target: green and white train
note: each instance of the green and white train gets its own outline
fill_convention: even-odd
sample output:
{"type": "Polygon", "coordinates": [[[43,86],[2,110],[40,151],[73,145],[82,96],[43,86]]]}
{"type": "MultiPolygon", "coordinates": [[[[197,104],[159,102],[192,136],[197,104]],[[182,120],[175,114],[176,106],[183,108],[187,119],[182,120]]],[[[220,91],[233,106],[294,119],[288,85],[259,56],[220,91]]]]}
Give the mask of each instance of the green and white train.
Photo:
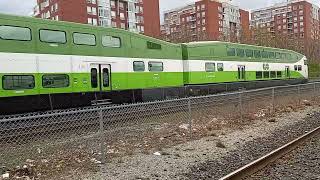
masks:
{"type": "Polygon", "coordinates": [[[223,42],[198,42],[182,44],[173,44],[138,34],[119,29],[98,27],[66,22],[61,22],[24,17],[5,15],[0,15],[0,114],[7,114],[61,108],[77,107],[90,105],[93,101],[110,99],[114,103],[126,103],[144,101],[151,97],[158,97],[160,93],[162,98],[175,97],[182,97],[186,95],[186,91],[192,91],[198,87],[206,85],[237,84],[241,82],[267,84],[271,82],[278,82],[288,83],[289,81],[302,82],[308,80],[308,73],[307,60],[305,56],[294,51],[256,46],[223,42]]]}

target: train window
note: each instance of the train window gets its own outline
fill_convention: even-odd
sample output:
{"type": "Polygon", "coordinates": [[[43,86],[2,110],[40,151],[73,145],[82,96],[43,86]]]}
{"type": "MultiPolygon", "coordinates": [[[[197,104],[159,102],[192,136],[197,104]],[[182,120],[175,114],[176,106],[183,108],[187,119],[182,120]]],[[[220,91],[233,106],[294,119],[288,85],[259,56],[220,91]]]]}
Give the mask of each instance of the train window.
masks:
{"type": "Polygon", "coordinates": [[[275,59],[275,53],[273,52],[268,52],[270,60],[271,59],[275,59]]]}
{"type": "Polygon", "coordinates": [[[233,48],[227,48],[227,56],[236,56],[236,50],[233,48]]]}
{"type": "Polygon", "coordinates": [[[269,55],[267,51],[262,51],[261,55],[262,53],[262,58],[269,58],[269,55]]]}
{"type": "Polygon", "coordinates": [[[277,78],[281,78],[282,76],[282,72],[281,71],[277,71],[277,78]]]}
{"type": "Polygon", "coordinates": [[[257,58],[261,58],[261,51],[257,50],[255,50],[254,53],[254,57],[257,58]]]}
{"type": "Polygon", "coordinates": [[[263,74],[263,78],[270,78],[270,72],[268,71],[264,71],[263,74]]]}
{"type": "Polygon", "coordinates": [[[276,52],[275,56],[276,54],[276,59],[281,59],[281,53],[277,52],[276,52]]]}
{"type": "Polygon", "coordinates": [[[136,72],[141,72],[145,71],[145,65],[143,61],[134,61],[133,64],[133,70],[136,72]]]}
{"type": "Polygon", "coordinates": [[[148,41],[147,42],[147,47],[148,49],[152,49],[161,50],[162,48],[163,47],[159,44],[148,41]]]}
{"type": "Polygon", "coordinates": [[[308,59],[304,60],[304,65],[308,65],[308,60],[306,60],[308,59]]]}
{"type": "Polygon", "coordinates": [[[91,71],[91,84],[92,88],[97,88],[98,86],[98,73],[96,68],[92,68],[91,71]]]}
{"type": "Polygon", "coordinates": [[[25,27],[7,26],[0,26],[0,38],[6,40],[10,40],[27,41],[31,41],[32,37],[31,35],[31,31],[30,29],[25,27]]]}
{"type": "Polygon", "coordinates": [[[109,69],[107,68],[103,68],[102,71],[103,83],[103,87],[109,87],[109,69]]]}
{"type": "Polygon", "coordinates": [[[247,49],[245,50],[246,56],[247,57],[253,57],[254,55],[253,50],[249,49],[247,49]]]}
{"type": "Polygon", "coordinates": [[[298,66],[296,65],[294,65],[294,70],[297,71],[298,71],[298,66]]]}
{"type": "Polygon", "coordinates": [[[45,88],[61,88],[68,87],[69,85],[69,76],[66,74],[49,74],[47,75],[43,75],[42,78],[42,86],[45,88]]]}
{"type": "Polygon", "coordinates": [[[62,31],[52,30],[40,30],[40,39],[42,42],[55,43],[59,43],[63,44],[67,42],[66,36],[66,32],[62,31]]]}
{"type": "Polygon", "coordinates": [[[215,72],[215,63],[205,63],[205,71],[208,72],[215,72]]]}
{"type": "Polygon", "coordinates": [[[224,64],[222,63],[217,63],[217,70],[220,71],[224,71],[224,64]]]}
{"type": "Polygon", "coordinates": [[[256,71],[256,79],[262,79],[263,78],[263,74],[262,71],[258,71],[257,73],[256,71]]]}
{"type": "Polygon", "coordinates": [[[244,49],[239,49],[235,50],[237,51],[237,56],[242,57],[246,56],[245,55],[245,53],[244,49]]]}
{"type": "Polygon", "coordinates": [[[159,72],[163,71],[163,63],[161,62],[149,62],[148,67],[149,67],[149,71],[159,72]]]}
{"type": "Polygon", "coordinates": [[[276,72],[275,71],[271,71],[270,74],[271,79],[272,78],[276,78],[276,72]]]}
{"type": "Polygon", "coordinates": [[[29,89],[33,89],[35,86],[35,81],[34,76],[30,75],[4,75],[2,79],[3,89],[8,90],[14,90],[29,89]]]}
{"type": "Polygon", "coordinates": [[[298,71],[302,71],[302,66],[300,65],[298,65],[298,71]]]}
{"type": "Polygon", "coordinates": [[[119,37],[109,36],[102,36],[102,45],[105,47],[120,48],[121,46],[121,39],[119,37]]]}
{"type": "Polygon", "coordinates": [[[292,56],[291,54],[287,54],[286,57],[288,60],[291,60],[292,56]]]}
{"type": "Polygon", "coordinates": [[[84,45],[95,46],[96,44],[96,39],[95,35],[91,34],[79,33],[73,33],[73,40],[74,44],[79,45],[84,45]]]}

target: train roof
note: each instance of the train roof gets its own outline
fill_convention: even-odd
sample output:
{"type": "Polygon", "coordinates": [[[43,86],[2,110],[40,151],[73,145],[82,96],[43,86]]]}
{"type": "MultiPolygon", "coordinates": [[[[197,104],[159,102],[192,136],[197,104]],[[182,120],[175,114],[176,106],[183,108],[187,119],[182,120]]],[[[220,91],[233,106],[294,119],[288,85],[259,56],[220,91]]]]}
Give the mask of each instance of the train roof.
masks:
{"type": "Polygon", "coordinates": [[[279,51],[283,51],[292,53],[302,55],[300,56],[304,56],[304,55],[295,51],[286,49],[276,48],[264,46],[260,46],[247,44],[235,43],[230,42],[216,41],[195,41],[197,42],[182,43],[188,47],[199,47],[215,45],[227,45],[247,47],[254,48],[260,48],[270,50],[279,51]]]}
{"type": "Polygon", "coordinates": [[[28,16],[24,16],[12,15],[0,13],[0,19],[14,20],[21,21],[30,22],[34,22],[43,24],[54,25],[64,26],[71,27],[78,27],[83,29],[100,30],[106,30],[113,31],[118,33],[129,34],[133,36],[139,36],[143,38],[149,39],[154,41],[158,41],[160,43],[169,45],[174,46],[181,46],[178,44],[172,43],[159,39],[142,34],[137,33],[129,31],[124,29],[118,28],[109,27],[95,26],[87,24],[78,23],[65,21],[58,21],[47,19],[37,18],[28,16]]]}

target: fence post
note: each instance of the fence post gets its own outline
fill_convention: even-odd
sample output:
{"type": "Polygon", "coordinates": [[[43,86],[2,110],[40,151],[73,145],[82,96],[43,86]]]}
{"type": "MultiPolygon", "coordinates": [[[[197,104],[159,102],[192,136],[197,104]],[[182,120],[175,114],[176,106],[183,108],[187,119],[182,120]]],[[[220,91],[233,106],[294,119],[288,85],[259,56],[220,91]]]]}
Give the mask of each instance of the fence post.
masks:
{"type": "Polygon", "coordinates": [[[272,88],[272,113],[275,113],[275,88],[272,88]]]}
{"type": "Polygon", "coordinates": [[[301,87],[300,86],[302,85],[298,85],[298,105],[301,105],[301,88],[300,90],[301,87]]]}
{"type": "Polygon", "coordinates": [[[192,116],[191,112],[192,114],[191,103],[191,98],[188,98],[188,113],[189,127],[189,131],[191,139],[192,137],[192,133],[193,135],[192,128],[193,124],[192,120],[192,116]]]}
{"type": "Polygon", "coordinates": [[[101,108],[99,111],[99,127],[100,143],[100,148],[101,158],[101,162],[102,164],[106,164],[106,158],[105,153],[104,142],[105,144],[104,137],[104,125],[103,118],[104,120],[103,115],[103,111],[101,108]]]}
{"type": "Polygon", "coordinates": [[[313,95],[315,99],[317,97],[316,92],[316,82],[314,82],[313,85],[313,95]]]}
{"type": "Polygon", "coordinates": [[[239,93],[239,106],[240,120],[243,120],[243,104],[242,100],[243,96],[242,98],[243,94],[243,92],[242,89],[239,93]]]}

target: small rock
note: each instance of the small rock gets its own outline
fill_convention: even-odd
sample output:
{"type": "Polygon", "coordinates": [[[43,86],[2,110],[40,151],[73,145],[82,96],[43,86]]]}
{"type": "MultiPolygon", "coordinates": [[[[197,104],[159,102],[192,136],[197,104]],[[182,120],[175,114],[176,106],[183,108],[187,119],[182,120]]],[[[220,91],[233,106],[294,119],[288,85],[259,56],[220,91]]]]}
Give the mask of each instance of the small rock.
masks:
{"type": "Polygon", "coordinates": [[[34,160],[28,159],[27,158],[26,163],[32,163],[36,161],[34,160]]]}
{"type": "Polygon", "coordinates": [[[160,156],[161,156],[161,153],[160,152],[156,152],[154,153],[153,154],[153,155],[160,156]]]}
{"type": "Polygon", "coordinates": [[[96,164],[102,164],[102,162],[97,160],[98,159],[92,158],[91,161],[92,162],[96,164]]]}
{"type": "Polygon", "coordinates": [[[190,126],[189,124],[183,124],[178,127],[182,129],[188,130],[190,126]]]}
{"type": "Polygon", "coordinates": [[[269,119],[268,122],[272,122],[272,123],[276,122],[276,119],[269,119]]]}
{"type": "Polygon", "coordinates": [[[216,147],[221,148],[226,148],[226,146],[220,141],[219,140],[216,144],[216,147]]]}
{"type": "Polygon", "coordinates": [[[10,178],[10,174],[8,173],[6,173],[2,175],[2,178],[5,179],[9,179],[10,178]]]}

